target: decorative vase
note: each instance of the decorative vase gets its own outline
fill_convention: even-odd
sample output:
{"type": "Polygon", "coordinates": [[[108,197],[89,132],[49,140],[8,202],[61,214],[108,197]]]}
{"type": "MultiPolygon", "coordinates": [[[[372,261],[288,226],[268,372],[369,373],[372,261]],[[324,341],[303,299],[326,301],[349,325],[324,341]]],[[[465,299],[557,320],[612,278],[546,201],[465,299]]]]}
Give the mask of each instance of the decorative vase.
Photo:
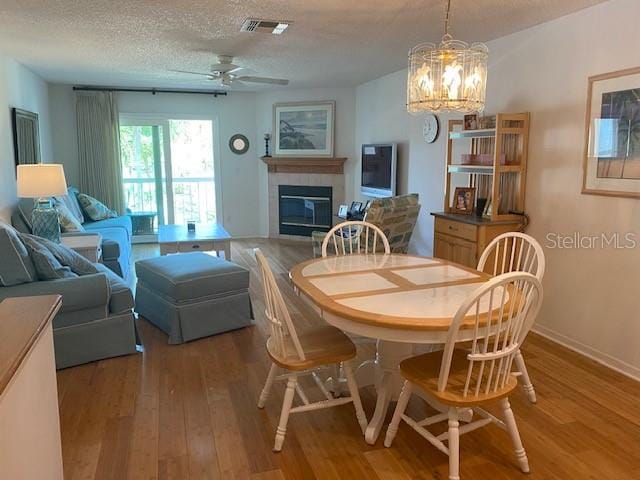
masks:
{"type": "Polygon", "coordinates": [[[60,227],[58,213],[52,206],[51,201],[48,199],[42,198],[38,200],[36,207],[32,210],[32,231],[34,235],[59,243],[60,241],[60,227]]]}

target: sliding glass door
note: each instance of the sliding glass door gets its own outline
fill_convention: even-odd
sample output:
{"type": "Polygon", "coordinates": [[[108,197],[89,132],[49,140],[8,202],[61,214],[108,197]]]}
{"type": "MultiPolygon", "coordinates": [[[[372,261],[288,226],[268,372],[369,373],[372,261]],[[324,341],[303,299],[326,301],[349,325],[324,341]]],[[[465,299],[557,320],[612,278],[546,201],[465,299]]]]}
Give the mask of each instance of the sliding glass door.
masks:
{"type": "Polygon", "coordinates": [[[134,227],[134,235],[154,235],[159,224],[184,224],[188,221],[207,223],[216,222],[217,216],[216,188],[214,160],[213,120],[154,118],[133,116],[122,116],[120,127],[121,158],[126,205],[134,227]]]}

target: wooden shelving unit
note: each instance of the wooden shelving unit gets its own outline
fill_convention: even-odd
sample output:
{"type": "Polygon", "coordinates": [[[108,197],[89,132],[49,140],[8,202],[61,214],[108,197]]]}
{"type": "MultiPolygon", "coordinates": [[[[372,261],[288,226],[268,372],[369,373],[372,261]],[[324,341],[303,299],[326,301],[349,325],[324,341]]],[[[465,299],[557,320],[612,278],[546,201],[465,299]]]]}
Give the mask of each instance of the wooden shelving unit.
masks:
{"type": "Polygon", "coordinates": [[[490,198],[492,206],[490,221],[522,221],[522,216],[510,212],[524,212],[528,145],[529,135],[529,113],[498,113],[496,117],[496,127],[491,129],[463,130],[463,120],[449,120],[446,162],[446,182],[444,208],[446,213],[452,213],[451,204],[454,187],[452,186],[453,174],[468,174],[468,186],[476,188],[476,198],[490,198]],[[461,164],[459,158],[454,158],[454,141],[469,140],[471,144],[469,154],[493,154],[493,165],[475,165],[461,164]],[[503,155],[506,161],[502,165],[501,160],[503,155]]]}

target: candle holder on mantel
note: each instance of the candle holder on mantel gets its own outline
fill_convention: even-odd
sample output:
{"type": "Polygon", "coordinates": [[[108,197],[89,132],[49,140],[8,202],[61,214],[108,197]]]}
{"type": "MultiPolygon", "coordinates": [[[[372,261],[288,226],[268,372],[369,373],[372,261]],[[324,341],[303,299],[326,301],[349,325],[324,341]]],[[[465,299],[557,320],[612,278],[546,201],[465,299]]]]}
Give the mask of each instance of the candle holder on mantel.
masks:
{"type": "Polygon", "coordinates": [[[265,147],[265,157],[271,157],[270,153],[269,152],[269,144],[271,137],[272,136],[268,133],[266,133],[265,135],[264,133],[265,147]]]}

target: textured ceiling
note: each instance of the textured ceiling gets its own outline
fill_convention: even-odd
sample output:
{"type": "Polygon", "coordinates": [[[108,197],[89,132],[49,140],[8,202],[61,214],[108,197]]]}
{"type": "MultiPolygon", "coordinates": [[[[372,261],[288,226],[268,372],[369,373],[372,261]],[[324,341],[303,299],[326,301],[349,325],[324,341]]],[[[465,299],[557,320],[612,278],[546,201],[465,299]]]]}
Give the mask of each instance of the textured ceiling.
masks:
{"type": "MultiPolygon", "coordinates": [[[[422,41],[439,41],[443,32],[444,0],[127,0],[0,0],[0,52],[13,56],[49,81],[76,84],[201,88],[212,87],[211,83],[197,77],[169,72],[170,69],[205,71],[216,61],[214,54],[235,55],[234,63],[253,69],[257,75],[291,79],[289,88],[343,86],[353,86],[405,67],[407,50],[422,41]],[[283,36],[239,32],[240,26],[247,17],[289,20],[295,22],[283,36]]],[[[600,0],[452,0],[451,31],[456,38],[469,41],[487,41],[567,14],[604,1],[600,0]]]]}

